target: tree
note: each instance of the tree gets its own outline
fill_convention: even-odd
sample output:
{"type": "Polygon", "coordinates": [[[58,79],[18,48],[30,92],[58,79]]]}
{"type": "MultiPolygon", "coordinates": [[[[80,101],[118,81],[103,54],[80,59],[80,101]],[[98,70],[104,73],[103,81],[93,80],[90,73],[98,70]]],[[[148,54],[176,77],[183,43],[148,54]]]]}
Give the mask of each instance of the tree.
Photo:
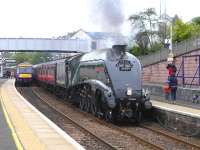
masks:
{"type": "Polygon", "coordinates": [[[149,38],[147,33],[145,32],[141,32],[137,33],[137,34],[135,38],[136,44],[140,47],[141,51],[141,54],[144,55],[146,54],[146,50],[148,49],[149,38]]]}
{"type": "Polygon", "coordinates": [[[30,59],[30,63],[32,64],[36,64],[44,62],[50,61],[52,56],[49,52],[34,52],[36,53],[32,53],[30,59]]]}
{"type": "Polygon", "coordinates": [[[188,23],[184,23],[181,19],[178,19],[175,23],[175,25],[173,27],[173,42],[180,42],[189,38],[193,35],[192,34],[193,25],[188,23]]]}
{"type": "MultiPolygon", "coordinates": [[[[157,34],[157,32],[155,32],[155,28],[158,21],[158,18],[154,8],[147,8],[145,11],[134,14],[129,17],[129,20],[132,24],[134,28],[135,26],[135,30],[138,30],[139,34],[140,35],[144,35],[145,32],[145,37],[146,35],[148,39],[148,43],[150,46],[151,47],[154,41],[154,39],[153,39],[155,34],[157,34]]],[[[143,36],[139,36],[142,38],[143,38],[143,36]]],[[[146,41],[146,38],[145,39],[146,41]]]]}
{"type": "Polygon", "coordinates": [[[14,54],[13,54],[12,58],[15,59],[17,64],[24,62],[29,62],[30,58],[29,59],[28,53],[23,52],[19,52],[14,54]]]}
{"type": "Polygon", "coordinates": [[[196,17],[192,19],[192,22],[198,25],[200,25],[200,16],[198,17],[196,17]]]}
{"type": "Polygon", "coordinates": [[[48,61],[50,61],[51,58],[51,56],[52,58],[51,53],[45,52],[32,52],[34,53],[26,52],[18,52],[14,54],[13,53],[12,58],[15,59],[17,64],[24,62],[28,62],[32,64],[36,64],[48,61]]]}

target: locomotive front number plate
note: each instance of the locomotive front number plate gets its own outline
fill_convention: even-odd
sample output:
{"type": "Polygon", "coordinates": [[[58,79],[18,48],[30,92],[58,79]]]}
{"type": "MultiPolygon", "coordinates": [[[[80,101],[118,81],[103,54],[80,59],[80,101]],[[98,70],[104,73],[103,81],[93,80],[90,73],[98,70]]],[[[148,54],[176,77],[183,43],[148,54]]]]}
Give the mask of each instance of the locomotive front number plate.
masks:
{"type": "Polygon", "coordinates": [[[116,67],[118,67],[120,71],[131,71],[131,70],[133,66],[134,65],[130,62],[132,61],[126,60],[119,60],[117,64],[116,63],[116,67]]]}

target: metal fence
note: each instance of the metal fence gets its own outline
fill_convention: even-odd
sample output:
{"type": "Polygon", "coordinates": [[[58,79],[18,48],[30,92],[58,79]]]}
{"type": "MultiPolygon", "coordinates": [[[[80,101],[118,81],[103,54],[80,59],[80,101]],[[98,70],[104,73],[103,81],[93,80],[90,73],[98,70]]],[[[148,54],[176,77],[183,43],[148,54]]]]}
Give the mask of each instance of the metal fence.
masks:
{"type": "Polygon", "coordinates": [[[177,78],[178,78],[180,82],[178,83],[184,86],[189,85],[189,87],[194,86],[192,85],[196,86],[199,86],[200,84],[200,55],[191,55],[189,56],[182,56],[182,61],[178,70],[177,74],[177,78]],[[191,63],[188,63],[189,62],[191,63]]]}
{"type": "MultiPolygon", "coordinates": [[[[200,49],[200,36],[199,36],[192,38],[178,43],[174,43],[173,46],[173,50],[174,56],[176,56],[184,54],[197,49],[200,49]]],[[[169,49],[164,48],[159,51],[155,53],[149,55],[143,56],[138,57],[140,60],[143,66],[145,66],[153,64],[167,59],[169,53],[169,49]]]]}

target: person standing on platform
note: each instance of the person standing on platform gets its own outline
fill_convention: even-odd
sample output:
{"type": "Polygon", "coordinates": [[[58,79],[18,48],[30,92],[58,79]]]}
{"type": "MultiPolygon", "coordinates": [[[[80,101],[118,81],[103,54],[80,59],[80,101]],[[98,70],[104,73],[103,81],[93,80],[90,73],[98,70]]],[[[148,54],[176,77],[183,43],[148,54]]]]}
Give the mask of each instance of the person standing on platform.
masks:
{"type": "Polygon", "coordinates": [[[168,72],[168,76],[173,76],[171,75],[176,74],[177,69],[175,65],[173,64],[175,63],[169,63],[166,68],[167,68],[168,72]]]}
{"type": "Polygon", "coordinates": [[[169,86],[171,98],[172,102],[175,103],[176,97],[177,85],[178,83],[176,75],[177,68],[176,68],[174,60],[173,61],[168,63],[167,67],[166,67],[168,71],[168,76],[169,86]]]}
{"type": "Polygon", "coordinates": [[[177,78],[174,72],[170,77],[169,75],[169,84],[171,91],[171,97],[172,103],[176,104],[175,103],[176,99],[177,85],[178,83],[177,78]]]}
{"type": "Polygon", "coordinates": [[[165,97],[166,100],[169,100],[169,97],[171,90],[169,85],[169,81],[167,80],[164,85],[163,90],[165,97]]]}

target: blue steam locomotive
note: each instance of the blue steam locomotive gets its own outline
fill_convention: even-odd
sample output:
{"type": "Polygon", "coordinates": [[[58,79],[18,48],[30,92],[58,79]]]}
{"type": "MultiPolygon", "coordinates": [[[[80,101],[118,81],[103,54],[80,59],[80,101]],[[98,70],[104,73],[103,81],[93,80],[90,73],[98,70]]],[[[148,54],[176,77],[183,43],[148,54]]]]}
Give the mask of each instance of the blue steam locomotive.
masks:
{"type": "Polygon", "coordinates": [[[133,119],[139,122],[144,111],[151,108],[151,102],[146,98],[145,94],[142,89],[141,65],[138,59],[134,56],[126,51],[126,45],[115,45],[110,49],[98,50],[90,52],[91,53],[82,54],[67,58],[51,62],[40,64],[34,67],[36,76],[36,80],[48,87],[54,90],[56,93],[61,95],[72,102],[78,105],[83,110],[91,113],[97,116],[105,118],[108,121],[114,121],[126,119],[133,119]]]}

